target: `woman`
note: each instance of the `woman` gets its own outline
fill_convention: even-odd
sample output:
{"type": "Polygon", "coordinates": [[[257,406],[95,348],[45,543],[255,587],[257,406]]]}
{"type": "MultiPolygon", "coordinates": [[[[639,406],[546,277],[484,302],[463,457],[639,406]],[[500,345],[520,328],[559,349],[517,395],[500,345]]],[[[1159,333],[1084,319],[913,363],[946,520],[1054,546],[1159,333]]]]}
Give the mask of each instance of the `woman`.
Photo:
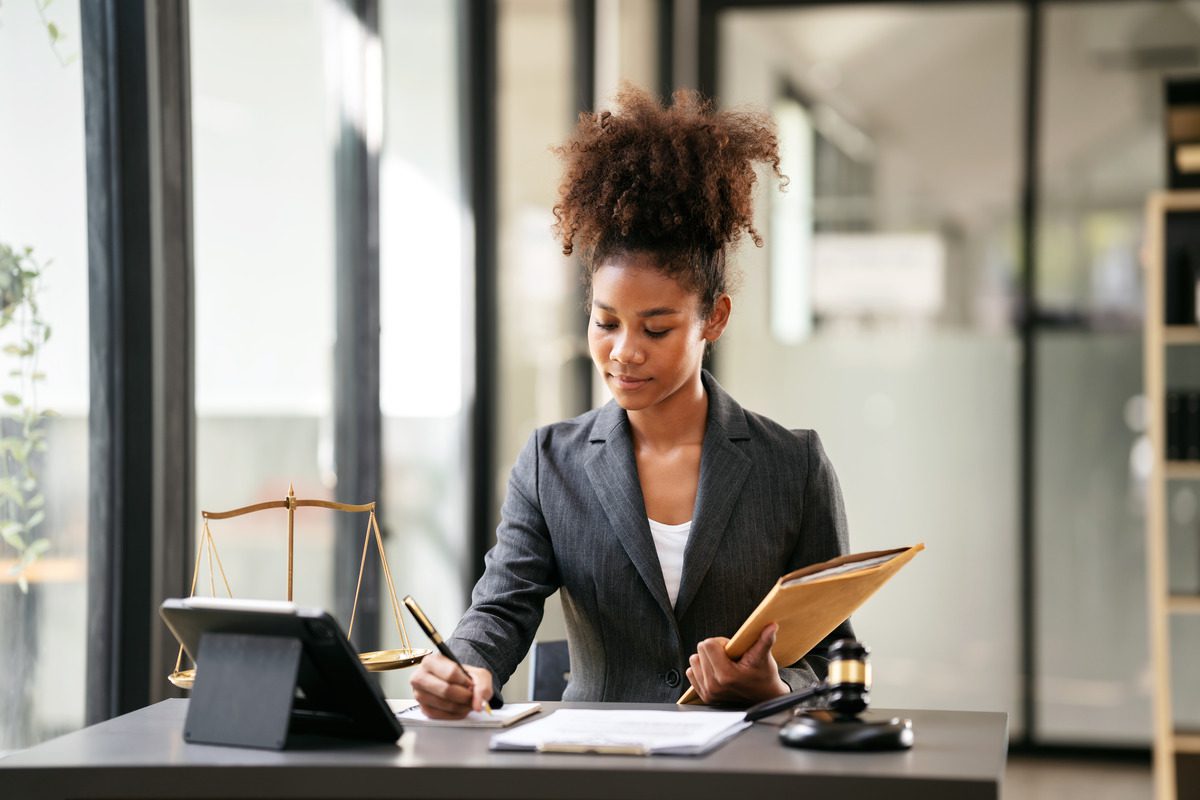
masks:
{"type": "MultiPolygon", "coordinates": [[[[760,114],[715,111],[694,93],[678,92],[671,108],[628,86],[616,97],[616,111],[582,115],[574,135],[558,152],[567,164],[555,215],[565,254],[581,246],[589,280],[589,353],[614,399],[601,408],[534,432],[513,467],[497,536],[469,608],[448,643],[471,675],[470,683],[451,661],[435,653],[424,660],[410,680],[415,696],[428,716],[453,719],[481,706],[524,658],[542,617],[545,597],[560,589],[568,633],[572,674],[563,699],[578,701],[675,702],[690,682],[706,703],[751,703],[813,684],[821,663],[776,664],[771,655],[774,625],[736,662],[725,656],[724,644],[782,573],[847,553],[846,523],[838,482],[814,431],[789,431],[740,407],[701,366],[706,348],[719,339],[731,315],[725,254],[745,231],[761,247],[751,216],[755,163],[766,163],[779,175],[777,141],[769,120],[760,114]]],[[[851,635],[847,622],[827,639],[851,635]]]]}

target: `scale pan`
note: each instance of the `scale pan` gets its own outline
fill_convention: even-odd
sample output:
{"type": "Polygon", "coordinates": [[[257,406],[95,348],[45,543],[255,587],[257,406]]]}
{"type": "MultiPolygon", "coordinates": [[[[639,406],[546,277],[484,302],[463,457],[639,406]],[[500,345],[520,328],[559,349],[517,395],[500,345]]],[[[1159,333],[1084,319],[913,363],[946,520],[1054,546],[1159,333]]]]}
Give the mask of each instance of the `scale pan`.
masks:
{"type": "Polygon", "coordinates": [[[393,670],[415,665],[432,652],[430,649],[392,649],[360,653],[359,658],[363,665],[368,671],[375,672],[393,670]]]}
{"type": "Polygon", "coordinates": [[[173,672],[168,676],[168,680],[175,686],[181,689],[188,690],[193,688],[195,677],[195,669],[187,669],[173,672]]]}

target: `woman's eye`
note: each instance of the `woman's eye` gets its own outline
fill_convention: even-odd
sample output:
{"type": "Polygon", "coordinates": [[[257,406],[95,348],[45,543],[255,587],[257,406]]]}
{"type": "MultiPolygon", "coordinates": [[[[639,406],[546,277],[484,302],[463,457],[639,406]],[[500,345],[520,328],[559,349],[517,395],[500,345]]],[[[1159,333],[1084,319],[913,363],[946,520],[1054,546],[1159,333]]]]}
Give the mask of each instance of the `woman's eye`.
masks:
{"type": "Polygon", "coordinates": [[[671,331],[670,329],[660,330],[656,330],[646,329],[646,334],[653,338],[660,338],[664,336],[671,331]]]}
{"type": "Polygon", "coordinates": [[[616,324],[612,323],[605,323],[598,321],[594,323],[597,328],[604,330],[611,330],[616,328],[616,324]]]}

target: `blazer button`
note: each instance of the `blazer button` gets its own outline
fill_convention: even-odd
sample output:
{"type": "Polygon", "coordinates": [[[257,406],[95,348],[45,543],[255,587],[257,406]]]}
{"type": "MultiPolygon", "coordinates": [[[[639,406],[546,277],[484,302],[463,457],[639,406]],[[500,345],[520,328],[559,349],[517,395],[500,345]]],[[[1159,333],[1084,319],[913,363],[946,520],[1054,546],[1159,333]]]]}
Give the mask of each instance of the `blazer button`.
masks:
{"type": "Polygon", "coordinates": [[[677,669],[671,669],[666,673],[665,680],[666,684],[671,687],[677,687],[681,681],[681,675],[677,669]]]}

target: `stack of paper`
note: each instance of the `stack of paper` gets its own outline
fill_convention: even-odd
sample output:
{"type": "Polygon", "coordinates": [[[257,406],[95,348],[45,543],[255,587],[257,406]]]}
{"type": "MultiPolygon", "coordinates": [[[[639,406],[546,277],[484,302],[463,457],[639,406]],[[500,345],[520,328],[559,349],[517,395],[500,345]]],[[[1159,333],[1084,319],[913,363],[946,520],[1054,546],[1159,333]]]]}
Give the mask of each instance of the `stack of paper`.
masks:
{"type": "Polygon", "coordinates": [[[715,748],[749,726],[742,711],[707,711],[693,712],[669,711],[562,709],[534,722],[492,737],[490,749],[574,753],[700,755],[715,748]]]}

